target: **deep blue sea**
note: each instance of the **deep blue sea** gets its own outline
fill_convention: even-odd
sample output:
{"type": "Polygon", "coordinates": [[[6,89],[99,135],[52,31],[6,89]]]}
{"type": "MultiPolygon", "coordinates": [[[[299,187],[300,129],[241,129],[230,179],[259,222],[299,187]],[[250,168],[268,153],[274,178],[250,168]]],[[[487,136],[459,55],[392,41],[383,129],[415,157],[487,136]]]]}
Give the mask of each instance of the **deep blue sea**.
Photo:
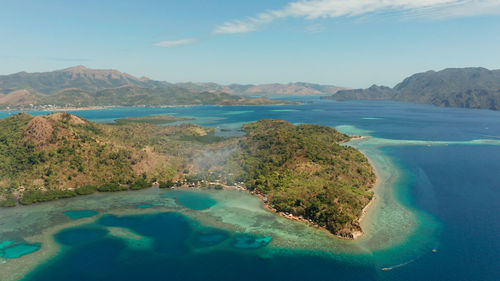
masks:
{"type": "MultiPolygon", "coordinates": [[[[295,97],[289,99],[310,102],[300,105],[272,106],[206,106],[163,108],[118,108],[90,111],[77,111],[73,113],[97,122],[110,122],[119,117],[164,114],[194,117],[197,124],[225,129],[221,134],[237,135],[242,124],[266,118],[284,119],[297,124],[309,123],[333,126],[353,126],[359,131],[376,138],[394,140],[447,141],[447,145],[387,145],[380,148],[381,153],[390,158],[401,171],[401,177],[394,187],[397,200],[409,209],[429,216],[439,226],[428,232],[416,232],[409,241],[430,241],[433,251],[421,253],[384,272],[377,263],[377,254],[363,262],[352,262],[310,252],[291,249],[270,254],[267,248],[273,236],[254,235],[208,226],[178,212],[153,212],[141,215],[119,215],[106,214],[91,222],[58,231],[53,238],[62,246],[62,251],[55,257],[44,262],[22,280],[57,281],[82,280],[341,280],[500,280],[500,145],[470,144],[466,141],[482,139],[500,141],[500,112],[436,107],[427,105],[391,102],[356,101],[350,102],[323,101],[316,98],[295,97]],[[129,244],[116,235],[126,236],[131,239],[136,235],[147,238],[148,247],[129,244]],[[118,231],[115,236],[107,235],[109,231],[118,231]]],[[[193,212],[202,212],[216,204],[215,199],[204,197],[191,197],[176,193],[168,195],[193,212]]],[[[411,251],[411,242],[387,253],[397,255],[397,251],[411,251]]],[[[91,212],[65,214],[77,219],[95,215],[91,212]]],[[[140,208],[152,208],[147,201],[140,208]]],[[[428,220],[420,220],[423,229],[428,220]]],[[[10,113],[0,112],[0,117],[5,117],[10,113]]]]}

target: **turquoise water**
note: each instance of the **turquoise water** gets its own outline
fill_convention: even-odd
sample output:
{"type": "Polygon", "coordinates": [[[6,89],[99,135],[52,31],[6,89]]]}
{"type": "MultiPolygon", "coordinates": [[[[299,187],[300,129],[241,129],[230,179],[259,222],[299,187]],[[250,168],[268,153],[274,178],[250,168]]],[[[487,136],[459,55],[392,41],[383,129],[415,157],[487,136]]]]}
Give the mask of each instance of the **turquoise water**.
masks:
{"type": "Polygon", "coordinates": [[[65,245],[74,247],[75,246],[92,242],[104,237],[108,233],[105,229],[82,226],[84,227],[70,228],[59,232],[55,235],[55,239],[60,243],[65,245]]]}
{"type": "Polygon", "coordinates": [[[0,242],[0,250],[1,250],[13,244],[15,242],[11,240],[7,240],[5,241],[0,242]]]}
{"type": "MultiPolygon", "coordinates": [[[[200,106],[184,108],[118,108],[94,111],[79,111],[74,113],[99,122],[127,116],[142,116],[154,114],[169,114],[195,117],[194,123],[226,129],[219,134],[238,135],[241,124],[264,118],[284,119],[294,123],[311,123],[331,126],[348,133],[370,136],[352,144],[368,155],[382,174],[383,182],[372,211],[363,226],[368,235],[355,242],[341,241],[303,225],[279,219],[258,208],[258,202],[243,194],[224,193],[162,192],[147,190],[131,194],[94,195],[35,206],[21,210],[0,210],[0,241],[22,241],[23,236],[35,235],[48,226],[71,222],[62,212],[90,206],[103,215],[93,217],[93,223],[65,228],[56,232],[55,239],[64,249],[53,258],[44,261],[23,280],[101,280],[111,278],[121,280],[427,280],[499,280],[500,272],[500,172],[500,112],[443,108],[417,104],[357,101],[349,102],[322,101],[312,98],[312,104],[281,106],[200,106]],[[152,205],[154,209],[139,209],[138,205],[152,205]],[[30,227],[18,227],[20,221],[30,227]]],[[[13,261],[32,256],[27,255],[19,259],[12,259],[0,265],[0,274],[13,261]]]]}
{"type": "Polygon", "coordinates": [[[242,249],[256,249],[261,248],[266,246],[272,241],[272,237],[268,236],[262,237],[255,236],[251,234],[241,234],[240,236],[236,237],[234,242],[233,245],[235,248],[242,249]]]}
{"type": "Polygon", "coordinates": [[[145,209],[152,208],[153,206],[149,204],[140,204],[142,205],[138,205],[137,208],[141,209],[145,209]]]}
{"type": "Polygon", "coordinates": [[[229,239],[231,235],[227,232],[216,229],[210,228],[206,228],[199,231],[193,234],[190,244],[194,247],[198,248],[202,248],[211,247],[217,245],[229,239]]]}
{"type": "Polygon", "coordinates": [[[96,216],[98,213],[98,212],[90,210],[73,210],[71,211],[67,211],[63,213],[73,220],[74,220],[96,216]]]}
{"type": "Polygon", "coordinates": [[[12,241],[9,241],[9,243],[3,245],[4,246],[0,248],[0,258],[12,259],[19,258],[37,251],[41,248],[41,244],[39,243],[32,243],[34,244],[26,243],[10,243],[12,241]]]}
{"type": "Polygon", "coordinates": [[[176,199],[177,202],[186,207],[195,210],[202,210],[207,209],[215,205],[216,201],[211,198],[208,194],[197,191],[185,192],[187,191],[172,191],[164,194],[164,196],[176,199]]]}

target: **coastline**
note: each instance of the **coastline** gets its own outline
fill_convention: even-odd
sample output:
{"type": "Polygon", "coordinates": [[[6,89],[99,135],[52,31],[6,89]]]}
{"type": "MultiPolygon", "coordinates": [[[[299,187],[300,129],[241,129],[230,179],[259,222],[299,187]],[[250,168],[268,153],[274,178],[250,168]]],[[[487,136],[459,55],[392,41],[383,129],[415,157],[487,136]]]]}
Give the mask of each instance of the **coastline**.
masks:
{"type": "MultiPolygon", "coordinates": [[[[257,199],[261,207],[262,212],[268,213],[272,217],[276,217],[273,212],[279,216],[287,219],[283,221],[297,222],[298,229],[292,228],[287,224],[282,226],[287,228],[284,233],[279,230],[269,232],[271,226],[275,228],[274,223],[265,226],[261,230],[260,226],[255,227],[253,221],[245,221],[241,224],[233,222],[234,218],[241,222],[241,218],[236,217],[228,220],[224,217],[229,212],[224,205],[219,216],[215,208],[207,213],[193,211],[186,209],[180,212],[205,222],[211,222],[209,225],[246,232],[247,231],[272,235],[275,246],[270,246],[280,248],[284,246],[301,249],[317,250],[331,252],[342,252],[365,253],[368,247],[372,251],[380,247],[384,248],[386,244],[367,246],[373,243],[372,239],[359,239],[369,237],[370,232],[365,230],[364,225],[372,222],[372,215],[375,210],[374,206],[378,206],[378,196],[374,196],[364,208],[359,220],[363,231],[357,236],[352,239],[337,236],[323,228],[304,219],[288,215],[278,213],[266,204],[262,195],[251,194],[250,190],[238,188],[234,186],[225,186],[228,191],[242,191],[257,199]]],[[[5,280],[0,277],[1,281],[12,281],[22,277],[42,263],[56,256],[61,249],[60,245],[54,241],[52,236],[57,230],[81,224],[95,220],[100,216],[54,226],[44,230],[42,234],[25,239],[29,242],[49,241],[49,243],[44,243],[41,250],[14,261],[15,265],[10,262],[0,265],[1,268],[12,274],[5,280]],[[5,267],[10,263],[9,269],[5,267]]],[[[380,191],[381,184],[386,182],[387,177],[379,170],[380,166],[374,164],[384,165],[374,160],[368,156],[373,156],[361,147],[354,146],[368,158],[377,176],[374,191],[380,191]]],[[[122,207],[112,211],[107,210],[106,213],[122,213],[126,214],[156,212],[168,209],[163,202],[159,206],[155,204],[155,208],[149,209],[132,209],[122,207]]],[[[120,192],[115,196],[126,197],[137,197],[131,192],[120,192]]],[[[117,202],[114,197],[107,194],[97,194],[96,196],[117,202]]],[[[59,200],[61,205],[65,205],[73,199],[59,200]]],[[[147,194],[157,193],[149,189],[143,191],[147,194]]],[[[134,198],[133,202],[142,202],[138,198],[134,198]]],[[[187,186],[179,189],[192,190],[187,186]]],[[[50,206],[51,202],[40,205],[50,206]]],[[[365,136],[357,139],[370,139],[365,136]]],[[[87,201],[81,199],[80,204],[87,201]]],[[[86,208],[91,207],[85,203],[86,208]]],[[[239,208],[240,204],[234,205],[239,208]]],[[[350,143],[346,145],[356,145],[350,143]]]]}
{"type": "MultiPolygon", "coordinates": [[[[354,231],[345,236],[337,235],[327,230],[326,228],[319,225],[312,221],[301,216],[296,216],[290,213],[280,212],[273,208],[267,199],[266,195],[261,193],[249,190],[245,188],[238,188],[238,186],[233,186],[223,185],[225,189],[239,190],[243,190],[261,199],[263,209],[269,211],[289,220],[296,221],[300,222],[313,227],[317,229],[321,229],[326,231],[333,236],[340,239],[345,240],[355,240],[363,236],[365,232],[361,224],[365,221],[367,213],[371,212],[371,207],[376,199],[377,197],[374,195],[371,199],[363,208],[360,216],[358,220],[361,229],[358,231],[354,231]]],[[[372,190],[375,190],[380,183],[380,178],[379,174],[376,169],[376,167],[370,159],[366,154],[360,151],[360,152],[367,157],[373,170],[375,171],[376,181],[373,185],[372,190]]],[[[348,141],[343,143],[343,145],[349,145],[348,143],[352,141],[356,141],[365,139],[365,136],[354,136],[348,141]]],[[[189,189],[189,186],[180,186],[179,189],[189,189]]]]}
{"type": "MultiPolygon", "coordinates": [[[[378,232],[383,227],[376,218],[385,216],[384,212],[380,213],[380,206],[386,202],[387,196],[391,196],[389,185],[399,176],[393,173],[394,167],[385,165],[386,157],[379,158],[377,146],[371,143],[371,137],[360,137],[356,143],[345,143],[354,147],[367,157],[371,164],[377,177],[374,187],[374,196],[364,208],[359,219],[363,231],[352,239],[337,236],[307,220],[277,212],[266,203],[263,195],[253,194],[248,190],[235,187],[226,186],[227,191],[242,191],[257,199],[255,207],[260,204],[262,212],[269,214],[269,224],[255,226],[254,216],[250,215],[244,219],[231,214],[235,212],[228,212],[230,206],[223,205],[221,209],[217,208],[202,212],[192,211],[188,209],[181,210],[181,212],[208,222],[212,225],[218,226],[228,229],[235,229],[243,232],[262,233],[273,235],[275,245],[270,247],[289,247],[309,250],[313,249],[330,252],[365,253],[369,251],[386,248],[388,240],[378,237],[374,239],[373,234],[378,232]],[[271,216],[277,218],[282,217],[291,222],[290,224],[280,224],[285,228],[281,230],[277,229],[271,216]],[[294,221],[298,223],[296,227],[291,227],[294,221]],[[360,138],[365,140],[359,142],[360,138]],[[391,174],[386,173],[391,170],[391,174]],[[381,188],[383,183],[385,188],[381,188]],[[384,195],[387,190],[388,194],[384,195]]],[[[30,271],[27,267],[33,269],[42,261],[49,259],[58,253],[54,248],[61,249],[56,244],[44,244],[40,251],[19,259],[19,264],[12,267],[13,271],[19,270],[25,272],[30,271]]],[[[150,189],[142,191],[147,195],[153,196],[146,199],[136,198],[135,192],[120,192],[111,196],[107,194],[100,194],[90,195],[89,199],[96,197],[103,198],[107,201],[119,202],[121,200],[114,200],[115,196],[132,198],[133,202],[154,202],[158,199],[157,190],[150,189]]],[[[167,209],[163,199],[159,205],[153,204],[156,208],[138,210],[120,207],[122,203],[117,205],[118,209],[109,211],[113,206],[107,207],[105,213],[136,213],[155,212],[167,209]]],[[[79,220],[78,222],[73,222],[44,230],[45,237],[38,236],[38,239],[25,239],[29,242],[36,242],[53,240],[50,234],[57,228],[62,229],[67,227],[71,224],[79,224],[84,222],[79,220]]],[[[68,199],[66,200],[58,200],[60,205],[66,205],[78,199],[68,199]]],[[[86,199],[78,201],[83,207],[93,209],[88,204],[86,199]]],[[[391,240],[391,245],[401,243],[400,239],[391,240]]],[[[0,268],[11,271],[7,268],[7,264],[0,264],[0,268]]],[[[231,205],[240,209],[240,203],[231,205]]],[[[44,205],[48,207],[50,203],[42,203],[40,207],[44,205]]],[[[191,190],[187,187],[178,189],[191,190]]],[[[73,208],[79,209],[71,203],[73,208]]],[[[100,202],[97,206],[104,206],[100,202]]]]}
{"type": "MultiPolygon", "coordinates": [[[[300,216],[296,216],[290,213],[280,212],[275,209],[268,203],[266,194],[258,193],[244,189],[244,190],[257,197],[261,199],[262,207],[267,210],[280,216],[293,221],[297,221],[308,225],[315,228],[324,230],[336,238],[348,241],[352,241],[357,240],[365,235],[365,231],[363,229],[363,224],[366,220],[367,213],[372,212],[372,207],[377,199],[377,197],[375,193],[381,183],[380,174],[377,169],[372,160],[368,156],[368,155],[355,146],[351,146],[361,152],[368,160],[376,176],[376,180],[373,185],[372,190],[374,194],[370,201],[364,207],[358,220],[361,230],[359,231],[355,231],[351,233],[352,237],[348,237],[337,235],[329,231],[325,228],[315,223],[311,220],[306,219],[300,216]]],[[[349,142],[354,141],[358,141],[363,140],[367,138],[367,136],[350,136],[351,138],[347,141],[339,144],[345,145],[349,145],[349,142]]]]}
{"type": "Polygon", "coordinates": [[[358,220],[359,224],[360,224],[361,230],[353,233],[353,238],[349,240],[356,240],[366,235],[366,231],[363,226],[368,222],[367,215],[372,213],[374,208],[373,207],[377,199],[377,191],[379,191],[382,182],[380,172],[377,168],[377,166],[369,155],[369,154],[363,151],[359,148],[354,145],[348,144],[353,141],[357,141],[366,140],[368,136],[352,136],[350,140],[342,144],[347,145],[353,147],[362,153],[368,160],[376,177],[376,180],[372,187],[373,195],[371,199],[368,204],[363,207],[361,215],[358,220]]]}
{"type": "Polygon", "coordinates": [[[367,136],[359,139],[354,142],[345,144],[355,148],[365,155],[370,163],[376,176],[376,180],[373,190],[374,195],[372,199],[364,208],[361,216],[359,222],[363,231],[360,241],[361,245],[369,245],[378,249],[385,248],[387,244],[394,245],[405,243],[417,226],[418,223],[416,218],[417,214],[410,208],[397,199],[399,190],[398,185],[403,178],[402,169],[379,148],[386,146],[386,143],[381,143],[379,139],[371,136],[367,136]],[[386,240],[382,237],[386,235],[390,235],[390,240],[386,240]]]}
{"type": "Polygon", "coordinates": [[[35,108],[18,108],[4,109],[0,109],[0,112],[20,112],[35,111],[50,112],[73,111],[82,111],[103,110],[113,108],[180,108],[184,107],[207,106],[277,106],[296,105],[300,105],[303,103],[296,102],[284,103],[274,103],[252,104],[251,103],[245,104],[246,103],[241,104],[235,103],[237,104],[190,104],[168,105],[134,105],[130,106],[118,105],[87,106],[81,107],[67,107],[35,108]]]}

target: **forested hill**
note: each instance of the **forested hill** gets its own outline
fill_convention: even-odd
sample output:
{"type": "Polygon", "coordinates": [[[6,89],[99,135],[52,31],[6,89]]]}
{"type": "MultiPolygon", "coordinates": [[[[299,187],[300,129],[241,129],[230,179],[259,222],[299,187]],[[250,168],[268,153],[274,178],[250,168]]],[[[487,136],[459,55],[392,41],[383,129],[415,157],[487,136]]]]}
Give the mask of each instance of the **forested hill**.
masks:
{"type": "Polygon", "coordinates": [[[244,125],[243,129],[248,135],[240,141],[240,151],[234,159],[242,169],[242,178],[252,190],[265,195],[271,207],[280,212],[290,213],[297,217],[301,217],[327,229],[336,235],[347,238],[352,238],[361,231],[359,220],[363,209],[369,202],[373,195],[372,188],[376,179],[371,166],[366,157],[354,148],[338,145],[350,139],[347,135],[338,132],[330,127],[314,125],[304,125],[296,126],[288,122],[279,120],[262,120],[255,123],[244,125]]]}
{"type": "Polygon", "coordinates": [[[215,129],[202,127],[191,124],[185,124],[173,126],[157,126],[145,123],[115,124],[98,124],[68,113],[57,113],[36,117],[22,113],[0,120],[0,206],[13,205],[13,198],[18,198],[21,204],[28,204],[100,191],[117,191],[149,187],[154,180],[163,181],[178,179],[183,173],[192,157],[200,150],[210,148],[212,142],[217,143],[227,141],[213,137],[215,129]]]}
{"type": "Polygon", "coordinates": [[[375,85],[367,89],[347,90],[342,90],[331,96],[322,97],[326,99],[345,100],[390,100],[408,102],[426,103],[438,106],[500,110],[500,70],[490,70],[483,68],[450,68],[438,72],[430,71],[413,75],[405,79],[393,88],[376,86],[375,85]]]}
{"type": "Polygon", "coordinates": [[[277,101],[264,98],[255,99],[231,94],[220,91],[200,91],[165,82],[157,81],[146,78],[138,78],[131,75],[114,70],[105,70],[91,69],[81,66],[49,72],[31,73],[22,72],[14,74],[0,76],[0,109],[11,108],[44,108],[54,106],[63,107],[114,106],[143,106],[176,105],[211,104],[222,105],[253,105],[287,103],[283,101],[277,101]]]}

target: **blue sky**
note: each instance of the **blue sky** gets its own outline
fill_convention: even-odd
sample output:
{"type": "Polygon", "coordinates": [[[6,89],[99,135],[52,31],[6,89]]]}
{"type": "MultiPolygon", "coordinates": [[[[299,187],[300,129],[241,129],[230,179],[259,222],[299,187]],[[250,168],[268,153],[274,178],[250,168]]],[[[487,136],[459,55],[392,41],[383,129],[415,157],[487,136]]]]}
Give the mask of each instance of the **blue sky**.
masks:
{"type": "Polygon", "coordinates": [[[23,71],[33,72],[54,70],[81,64],[91,68],[117,69],[135,75],[173,82],[187,81],[229,83],[281,83],[303,81],[351,87],[367,87],[374,83],[392,86],[412,73],[451,67],[479,66],[495,69],[500,68],[500,0],[265,0],[237,1],[233,0],[131,1],[108,1],[2,0],[0,4],[0,75],[23,71]]]}

